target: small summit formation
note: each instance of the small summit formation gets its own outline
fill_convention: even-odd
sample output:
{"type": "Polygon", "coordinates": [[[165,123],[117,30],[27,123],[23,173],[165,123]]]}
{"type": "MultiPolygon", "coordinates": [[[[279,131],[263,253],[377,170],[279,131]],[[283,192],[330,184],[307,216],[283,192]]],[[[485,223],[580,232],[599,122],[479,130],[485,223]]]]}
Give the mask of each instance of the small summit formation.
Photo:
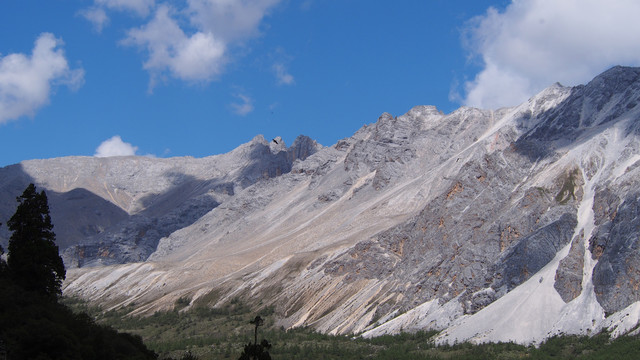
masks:
{"type": "Polygon", "coordinates": [[[286,151],[287,148],[285,143],[283,139],[279,136],[275,137],[275,139],[274,137],[269,145],[271,149],[272,152],[286,151]]]}

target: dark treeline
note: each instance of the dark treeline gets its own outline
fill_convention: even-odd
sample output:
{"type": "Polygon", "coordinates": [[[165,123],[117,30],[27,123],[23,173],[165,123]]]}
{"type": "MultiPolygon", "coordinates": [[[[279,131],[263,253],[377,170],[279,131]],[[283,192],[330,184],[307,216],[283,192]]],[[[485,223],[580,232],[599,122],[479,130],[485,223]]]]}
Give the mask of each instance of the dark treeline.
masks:
{"type": "Polygon", "coordinates": [[[145,347],[140,337],[118,332],[110,327],[98,325],[87,314],[74,314],[71,310],[55,301],[44,299],[32,291],[25,290],[6,277],[1,277],[0,282],[0,340],[4,343],[7,359],[133,359],[156,359],[155,353],[145,347]]]}
{"type": "MultiPolygon", "coordinates": [[[[264,321],[258,336],[249,322],[256,323],[253,310],[237,297],[219,309],[197,305],[186,311],[175,310],[158,312],[151,316],[139,317],[126,316],[133,308],[105,312],[99,308],[93,308],[78,299],[65,299],[72,308],[90,312],[100,323],[109,324],[123,331],[139,334],[150,348],[160,354],[160,359],[179,358],[188,351],[199,360],[238,359],[238,354],[247,353],[247,345],[261,343],[261,339],[267,339],[270,345],[268,352],[272,360],[318,359],[390,359],[398,360],[429,359],[608,359],[640,359],[640,339],[636,336],[624,336],[613,339],[605,332],[589,336],[566,335],[553,337],[536,347],[510,343],[435,345],[434,339],[438,332],[434,331],[386,335],[369,339],[355,336],[331,335],[316,332],[309,328],[283,329],[276,324],[274,308],[263,308],[260,314],[264,321]]],[[[188,299],[181,299],[179,303],[189,303],[188,299]]]]}
{"type": "MultiPolygon", "coordinates": [[[[6,222],[12,234],[9,241],[7,261],[0,257],[0,359],[11,359],[15,360],[28,359],[44,360],[51,359],[128,359],[135,360],[156,359],[157,355],[145,346],[140,337],[118,332],[110,327],[96,324],[93,319],[83,313],[75,313],[58,301],[61,294],[61,286],[66,274],[62,260],[59,256],[50,216],[47,198],[44,191],[38,193],[32,183],[17,200],[18,204],[15,214],[6,222]]],[[[4,254],[4,249],[0,248],[0,255],[4,254]]]]}

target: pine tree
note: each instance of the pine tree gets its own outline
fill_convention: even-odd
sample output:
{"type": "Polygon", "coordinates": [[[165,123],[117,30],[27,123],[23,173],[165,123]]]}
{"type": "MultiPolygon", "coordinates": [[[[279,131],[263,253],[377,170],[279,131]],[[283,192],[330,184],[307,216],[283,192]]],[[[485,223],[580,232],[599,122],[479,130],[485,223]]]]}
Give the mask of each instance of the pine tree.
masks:
{"type": "Polygon", "coordinates": [[[27,290],[34,291],[48,297],[56,299],[61,293],[61,286],[66,274],[63,261],[59,255],[49,211],[48,201],[44,191],[38,193],[34,185],[30,184],[17,200],[19,204],[15,213],[7,223],[9,230],[13,231],[9,241],[7,262],[9,273],[16,284],[27,290]]]}
{"type": "Polygon", "coordinates": [[[259,315],[249,322],[255,326],[254,337],[254,343],[249,342],[244,348],[243,352],[238,360],[271,360],[271,357],[268,351],[271,347],[271,344],[264,338],[260,344],[257,343],[258,334],[258,327],[264,325],[264,321],[259,315]]]}

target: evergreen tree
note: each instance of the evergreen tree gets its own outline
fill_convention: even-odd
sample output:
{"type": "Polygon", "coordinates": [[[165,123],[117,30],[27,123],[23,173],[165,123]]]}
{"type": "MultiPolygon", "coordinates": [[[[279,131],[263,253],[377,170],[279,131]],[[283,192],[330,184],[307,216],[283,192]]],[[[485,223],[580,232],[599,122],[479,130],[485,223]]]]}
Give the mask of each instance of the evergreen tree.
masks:
{"type": "Polygon", "coordinates": [[[271,357],[268,351],[271,347],[271,344],[264,338],[260,344],[258,344],[257,339],[258,327],[264,325],[264,321],[259,315],[249,322],[255,326],[254,337],[254,342],[253,344],[250,342],[244,346],[244,350],[239,359],[240,360],[271,360],[271,357]]]}
{"type": "Polygon", "coordinates": [[[43,190],[39,194],[31,183],[18,199],[19,204],[15,213],[7,224],[12,232],[8,248],[8,259],[6,265],[0,258],[0,360],[3,354],[2,345],[6,349],[5,356],[10,359],[82,359],[109,360],[113,359],[132,360],[150,360],[157,359],[157,354],[145,347],[140,336],[118,332],[110,327],[97,325],[87,314],[75,314],[67,307],[57,302],[58,297],[61,293],[61,286],[66,274],[63,262],[58,252],[50,216],[47,198],[43,190]]]}
{"type": "Polygon", "coordinates": [[[9,274],[15,283],[25,289],[56,299],[61,293],[61,285],[66,276],[66,272],[56,244],[49,212],[48,200],[44,191],[38,193],[34,185],[30,184],[17,200],[19,204],[15,213],[7,223],[9,230],[13,231],[9,241],[7,262],[9,274]]]}

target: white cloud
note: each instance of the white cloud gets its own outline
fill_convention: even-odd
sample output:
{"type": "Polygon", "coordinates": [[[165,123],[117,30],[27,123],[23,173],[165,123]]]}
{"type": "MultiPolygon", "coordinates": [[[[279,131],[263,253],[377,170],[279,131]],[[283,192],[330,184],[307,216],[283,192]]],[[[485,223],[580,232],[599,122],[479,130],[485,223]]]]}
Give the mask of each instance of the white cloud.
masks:
{"type": "Polygon", "coordinates": [[[106,9],[132,13],[141,17],[146,17],[155,6],[155,0],[94,0],[94,6],[79,11],[78,14],[80,15],[93,24],[95,29],[99,33],[101,33],[104,27],[108,25],[110,21],[109,17],[106,12],[106,9]]]}
{"type": "Polygon", "coordinates": [[[189,16],[191,21],[194,26],[202,30],[209,31],[215,34],[226,42],[240,41],[257,34],[259,25],[262,20],[272,8],[280,2],[279,0],[187,0],[189,16]]]}
{"type": "Polygon", "coordinates": [[[155,4],[155,0],[95,0],[95,5],[101,5],[108,8],[115,10],[124,11],[131,11],[141,16],[147,16],[155,4]]]}
{"type": "MultiPolygon", "coordinates": [[[[228,52],[230,47],[258,34],[261,21],[280,0],[187,0],[184,7],[172,7],[166,4],[155,6],[155,13],[152,19],[141,27],[129,30],[123,43],[136,46],[149,55],[143,66],[151,75],[151,89],[158,79],[168,75],[175,78],[187,81],[211,81],[223,71],[223,67],[229,60],[228,52]]],[[[121,2],[124,0],[97,0],[105,3],[121,2]]],[[[172,6],[180,6],[181,2],[172,2],[172,6]]]]}
{"type": "Polygon", "coordinates": [[[39,108],[49,103],[49,98],[52,86],[65,85],[74,90],[78,89],[84,82],[84,69],[70,69],[62,49],[63,42],[50,33],[42,33],[36,41],[31,56],[19,53],[10,54],[0,58],[0,123],[24,116],[34,116],[39,108]]]}
{"type": "Polygon", "coordinates": [[[109,15],[107,15],[106,9],[130,12],[143,17],[148,16],[151,9],[155,7],[155,0],[95,0],[94,6],[86,9],[80,10],[78,14],[91,22],[95,30],[99,33],[109,24],[109,15]]]}
{"type": "Polygon", "coordinates": [[[640,11],[640,2],[636,0],[562,0],[514,0],[502,13],[491,7],[485,15],[474,19],[468,33],[467,41],[473,54],[480,56],[485,68],[471,81],[465,84],[467,105],[488,108],[516,105],[555,82],[559,82],[565,85],[575,85],[586,82],[599,73],[614,65],[640,65],[640,44],[637,40],[637,35],[640,31],[640,22],[636,19],[640,11]]]}
{"type": "Polygon", "coordinates": [[[116,135],[111,138],[104,141],[98,146],[94,155],[96,157],[102,157],[125,156],[131,156],[136,155],[138,148],[129,143],[123,141],[120,136],[116,135]]]}
{"type": "MultiPolygon", "coordinates": [[[[207,82],[215,79],[223,70],[224,65],[229,61],[229,48],[259,34],[259,27],[263,19],[281,0],[192,0],[174,1],[158,3],[154,0],[94,0],[93,6],[78,13],[91,22],[99,33],[110,21],[106,10],[131,12],[143,18],[153,14],[143,25],[128,30],[123,44],[137,47],[144,52],[146,59],[143,63],[143,68],[149,72],[151,76],[149,87],[150,92],[160,79],[171,77],[190,82],[207,82]]],[[[294,77],[284,71],[280,82],[291,83],[294,77]]]]}
{"type": "Polygon", "coordinates": [[[149,54],[149,58],[144,64],[144,68],[152,73],[152,79],[166,72],[179,79],[191,81],[207,81],[219,74],[224,63],[225,44],[215,38],[212,33],[197,32],[188,37],[171,16],[172,8],[162,4],[157,10],[153,19],[141,28],[130,30],[124,44],[135,45],[145,48],[149,54]]]}
{"type": "Polygon", "coordinates": [[[236,97],[243,101],[241,102],[243,103],[232,103],[231,106],[234,112],[240,116],[244,116],[248,114],[253,111],[254,108],[252,103],[252,99],[247,96],[243,94],[237,94],[236,97]]]}
{"type": "Polygon", "coordinates": [[[79,11],[79,14],[94,25],[94,29],[99,33],[101,33],[103,29],[109,22],[109,18],[103,8],[90,8],[79,11]]]}
{"type": "Polygon", "coordinates": [[[275,73],[278,84],[283,85],[291,85],[295,83],[295,81],[294,77],[290,74],[288,72],[284,65],[279,63],[277,63],[273,65],[273,69],[275,73]]]}

